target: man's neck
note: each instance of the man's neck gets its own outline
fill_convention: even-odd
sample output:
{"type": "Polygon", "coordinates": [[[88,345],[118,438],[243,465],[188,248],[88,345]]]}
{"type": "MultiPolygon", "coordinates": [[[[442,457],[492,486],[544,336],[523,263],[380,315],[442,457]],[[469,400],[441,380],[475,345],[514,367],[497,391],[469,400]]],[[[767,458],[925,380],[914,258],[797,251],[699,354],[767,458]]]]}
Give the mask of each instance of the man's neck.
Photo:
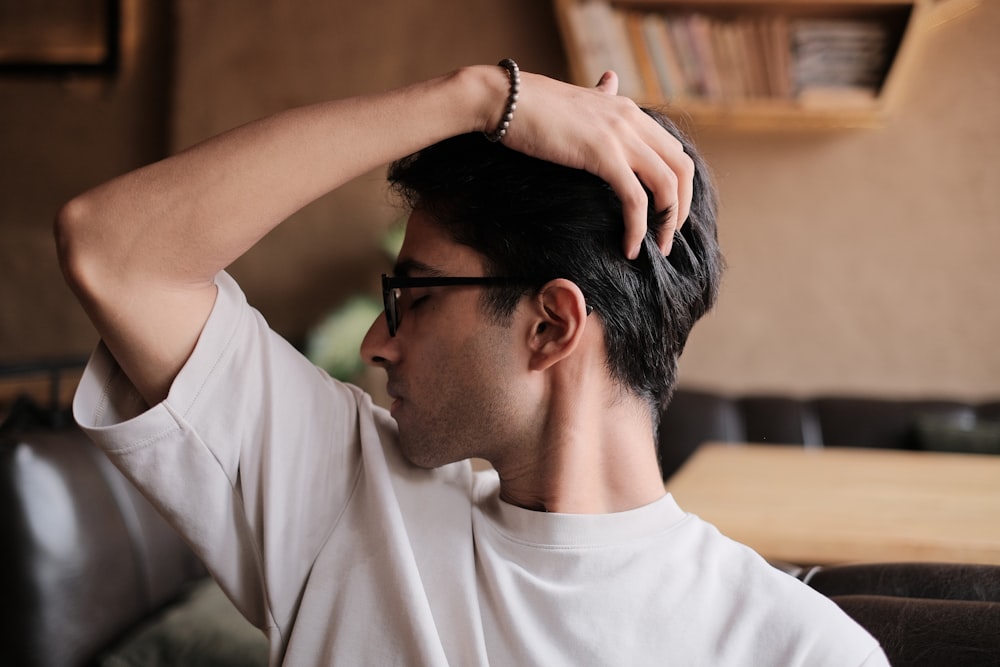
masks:
{"type": "Polygon", "coordinates": [[[649,504],[665,494],[657,460],[650,415],[644,403],[629,397],[609,405],[606,399],[597,404],[578,400],[568,404],[555,404],[546,416],[542,440],[515,461],[493,461],[501,480],[501,498],[506,502],[533,510],[564,513],[590,514],[619,512],[649,504]]]}

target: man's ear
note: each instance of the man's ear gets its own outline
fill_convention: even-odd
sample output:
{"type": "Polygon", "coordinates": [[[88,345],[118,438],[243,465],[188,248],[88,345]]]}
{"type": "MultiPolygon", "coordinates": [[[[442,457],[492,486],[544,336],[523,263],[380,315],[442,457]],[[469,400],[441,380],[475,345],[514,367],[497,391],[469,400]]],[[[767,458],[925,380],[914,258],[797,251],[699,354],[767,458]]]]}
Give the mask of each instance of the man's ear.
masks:
{"type": "Polygon", "coordinates": [[[579,287],[571,281],[561,278],[550,281],[543,286],[532,302],[531,321],[531,328],[528,334],[528,342],[530,350],[530,370],[544,370],[572,354],[580,343],[586,326],[587,317],[586,302],[583,294],[579,287]]]}

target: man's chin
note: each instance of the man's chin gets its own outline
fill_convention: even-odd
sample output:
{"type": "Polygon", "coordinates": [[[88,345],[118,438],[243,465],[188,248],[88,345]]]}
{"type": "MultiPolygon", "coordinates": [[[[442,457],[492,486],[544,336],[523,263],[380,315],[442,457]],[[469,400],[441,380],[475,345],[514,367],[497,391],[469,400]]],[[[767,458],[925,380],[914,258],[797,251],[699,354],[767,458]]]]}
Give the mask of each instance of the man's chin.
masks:
{"type": "Polygon", "coordinates": [[[406,438],[401,432],[399,439],[399,447],[403,458],[416,467],[424,469],[434,469],[465,458],[450,456],[444,451],[419,439],[406,438]]]}

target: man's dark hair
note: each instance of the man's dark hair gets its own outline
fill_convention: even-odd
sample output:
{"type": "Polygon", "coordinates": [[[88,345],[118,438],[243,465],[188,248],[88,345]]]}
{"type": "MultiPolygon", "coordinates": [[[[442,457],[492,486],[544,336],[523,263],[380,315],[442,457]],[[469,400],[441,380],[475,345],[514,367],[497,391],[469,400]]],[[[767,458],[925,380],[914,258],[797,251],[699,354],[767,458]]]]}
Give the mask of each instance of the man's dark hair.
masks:
{"type": "Polygon", "coordinates": [[[500,322],[510,316],[522,295],[557,277],[576,282],[603,325],[609,373],[621,386],[648,401],[656,427],[660,410],[668,403],[676,381],[677,361],[695,321],[710,309],[717,296],[723,265],[716,232],[716,193],[703,160],[686,137],[663,114],[645,111],[679,139],[696,166],[690,217],[675,236],[670,256],[663,258],[655,241],[666,214],[655,210],[651,196],[647,219],[649,228],[638,259],[629,261],[623,253],[624,224],[621,202],[607,183],[591,174],[530,157],[487,140],[480,134],[466,134],[446,140],[393,163],[388,179],[409,205],[427,212],[453,240],[482,254],[488,275],[527,277],[529,286],[485,290],[485,310],[500,322]]]}

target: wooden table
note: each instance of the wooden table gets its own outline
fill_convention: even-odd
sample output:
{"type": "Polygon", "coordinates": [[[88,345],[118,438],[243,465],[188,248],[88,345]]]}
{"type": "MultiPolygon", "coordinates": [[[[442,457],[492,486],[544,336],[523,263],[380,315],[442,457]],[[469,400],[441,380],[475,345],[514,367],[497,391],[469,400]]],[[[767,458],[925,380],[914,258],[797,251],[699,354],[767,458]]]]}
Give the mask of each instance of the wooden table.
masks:
{"type": "Polygon", "coordinates": [[[767,558],[802,564],[825,564],[855,562],[928,561],[1000,564],[1000,456],[844,448],[809,449],[797,446],[710,444],[701,447],[665,485],[683,508],[716,525],[726,535],[748,545],[767,558]]]}

